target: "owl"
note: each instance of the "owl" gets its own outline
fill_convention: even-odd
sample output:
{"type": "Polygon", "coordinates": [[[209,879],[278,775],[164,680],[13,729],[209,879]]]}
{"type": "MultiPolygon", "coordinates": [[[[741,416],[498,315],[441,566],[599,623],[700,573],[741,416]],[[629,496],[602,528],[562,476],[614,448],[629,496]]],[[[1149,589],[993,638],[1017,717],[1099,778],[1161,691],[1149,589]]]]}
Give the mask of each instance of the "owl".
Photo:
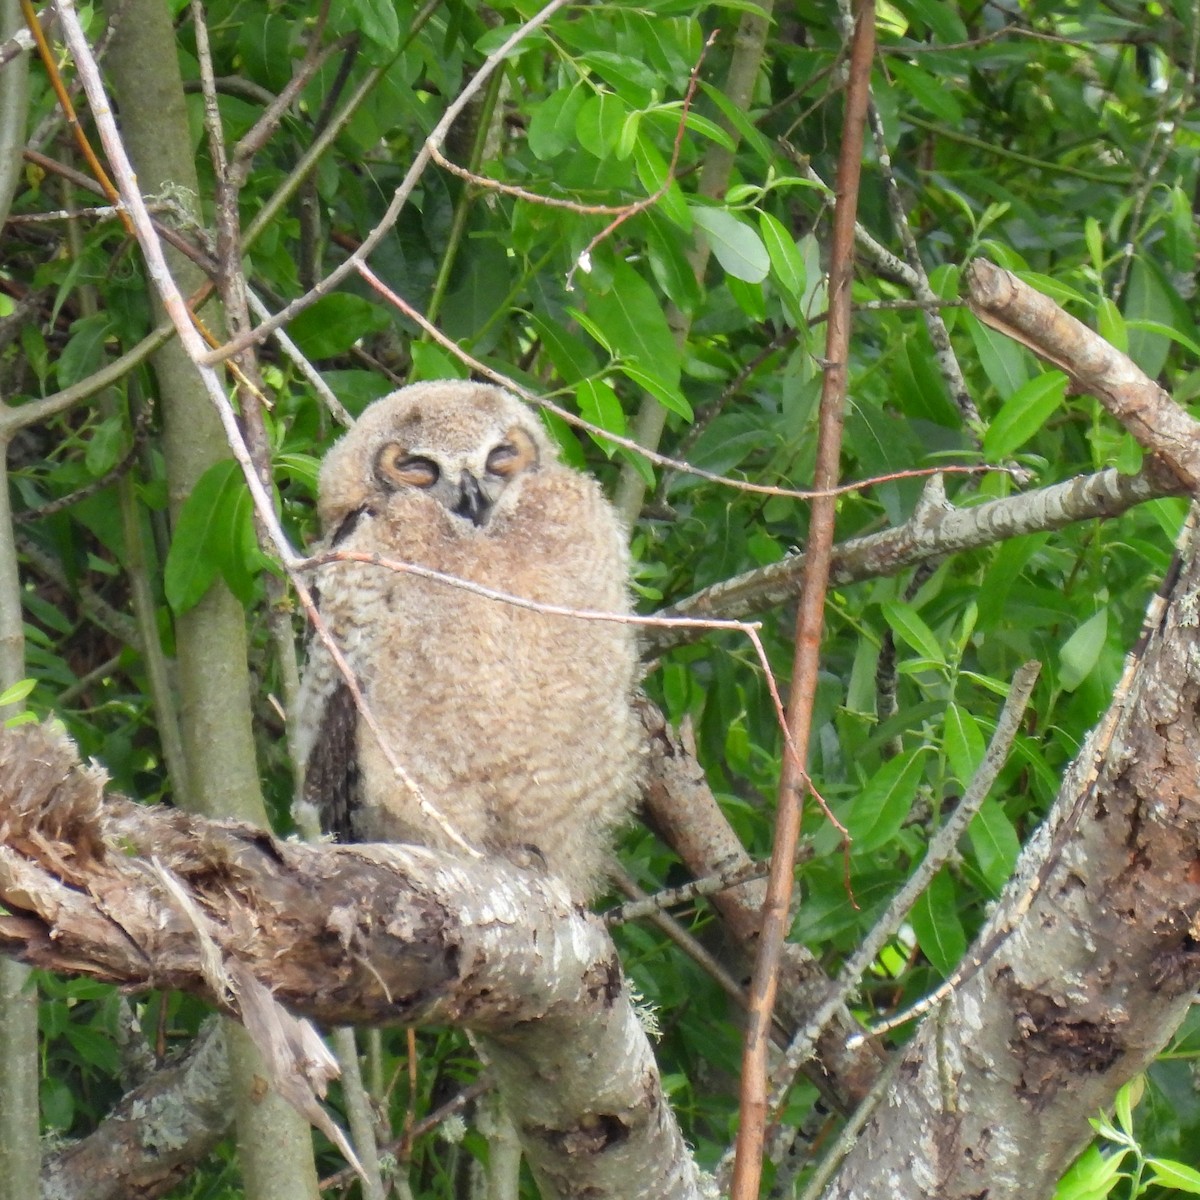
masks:
{"type": "MultiPolygon", "coordinates": [[[[536,611],[374,563],[340,561],[317,569],[318,609],[356,677],[370,711],[410,780],[471,847],[547,871],[565,882],[576,902],[587,902],[599,891],[614,835],[630,811],[639,768],[639,738],[632,705],[638,654],[631,625],[536,611]]],[[[620,614],[629,613],[627,536],[596,481],[563,464],[532,410],[499,387],[466,382],[436,382],[408,386],[372,404],[327,455],[320,470],[318,507],[325,550],[357,551],[416,565],[544,605],[620,614]]],[[[454,844],[391,767],[323,643],[313,638],[302,683],[296,726],[306,799],[317,807],[324,828],[342,840],[407,842],[452,849],[454,844]]]]}

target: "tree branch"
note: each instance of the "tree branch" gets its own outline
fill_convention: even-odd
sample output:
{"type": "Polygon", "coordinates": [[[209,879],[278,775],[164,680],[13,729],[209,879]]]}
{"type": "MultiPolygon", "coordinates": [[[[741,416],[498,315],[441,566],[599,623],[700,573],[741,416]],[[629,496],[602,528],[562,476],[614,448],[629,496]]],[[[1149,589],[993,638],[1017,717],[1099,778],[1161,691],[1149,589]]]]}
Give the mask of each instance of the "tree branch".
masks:
{"type": "Polygon", "coordinates": [[[268,993],[296,1012],[329,1024],[445,1022],[475,1030],[536,1176],[558,1197],[698,1198],[699,1178],[663,1094],[653,1055],[626,993],[614,949],[600,920],[574,908],[558,882],[499,863],[469,860],[415,846],[316,846],[282,842],[248,825],[141,806],[103,793],[103,772],[80,764],[67,740],[43,726],[27,726],[0,735],[0,949],[38,966],[136,987],[176,988],[198,994],[263,1029],[268,993]]]}
{"type": "MultiPolygon", "coordinates": [[[[1081,476],[1039,490],[958,509],[947,500],[940,479],[933,477],[909,520],[895,528],[851,540],[834,548],[830,570],[832,583],[840,585],[888,575],[943,556],[985,546],[1033,532],[1058,529],[1078,521],[1119,515],[1136,505],[1155,498],[1182,494],[1187,490],[1166,465],[1152,457],[1138,474],[1126,475],[1112,469],[1081,476]]],[[[779,561],[714,584],[656,613],[665,618],[706,616],[735,620],[790,601],[800,589],[805,555],[799,552],[779,561]]],[[[701,635],[696,630],[664,627],[647,630],[642,638],[648,649],[658,652],[701,635]]]]}

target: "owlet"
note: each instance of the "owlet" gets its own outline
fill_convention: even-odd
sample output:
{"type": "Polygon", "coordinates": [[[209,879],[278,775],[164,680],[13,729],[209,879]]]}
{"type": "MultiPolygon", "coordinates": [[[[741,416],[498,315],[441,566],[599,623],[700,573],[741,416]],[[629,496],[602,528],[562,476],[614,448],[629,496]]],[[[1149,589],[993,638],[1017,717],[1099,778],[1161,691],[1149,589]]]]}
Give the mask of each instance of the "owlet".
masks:
{"type": "MultiPolygon", "coordinates": [[[[566,882],[574,899],[584,903],[598,892],[615,832],[630,810],[637,777],[639,737],[631,705],[637,674],[635,638],[630,625],[534,610],[376,563],[342,561],[317,570],[318,609],[360,684],[365,701],[408,777],[469,845],[546,869],[566,882]]],[[[537,417],[502,389],[465,381],[412,385],[374,403],[328,454],[319,473],[319,510],[325,549],[361,552],[425,568],[542,605],[615,614],[629,613],[626,533],[595,480],[563,465],[537,417]]],[[[452,842],[392,769],[322,641],[313,637],[300,695],[297,729],[307,799],[317,807],[324,827],[342,840],[413,842],[452,850],[452,842]]]]}

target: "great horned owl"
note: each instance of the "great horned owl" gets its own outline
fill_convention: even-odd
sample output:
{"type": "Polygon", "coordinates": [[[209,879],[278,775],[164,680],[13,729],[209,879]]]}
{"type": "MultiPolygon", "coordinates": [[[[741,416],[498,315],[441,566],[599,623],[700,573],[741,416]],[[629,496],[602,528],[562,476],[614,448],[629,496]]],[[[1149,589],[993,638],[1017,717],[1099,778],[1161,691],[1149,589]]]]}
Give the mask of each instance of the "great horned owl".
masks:
{"type": "MultiPolygon", "coordinates": [[[[318,569],[318,608],[359,681],[366,700],[402,767],[469,845],[547,867],[582,903],[597,893],[615,829],[628,814],[636,779],[639,741],[631,705],[636,678],[635,638],[629,625],[533,611],[379,565],[342,561],[318,569]]],[[[628,613],[626,536],[595,480],[563,465],[531,409],[500,388],[465,381],[411,385],[372,404],[324,459],[319,478],[319,512],[326,548],[369,553],[421,566],[543,604],[614,613],[628,613]]],[[[412,842],[452,849],[450,841],[391,769],[323,644],[313,638],[298,705],[297,740],[305,775],[304,796],[318,808],[325,828],[343,840],[412,842]]]]}

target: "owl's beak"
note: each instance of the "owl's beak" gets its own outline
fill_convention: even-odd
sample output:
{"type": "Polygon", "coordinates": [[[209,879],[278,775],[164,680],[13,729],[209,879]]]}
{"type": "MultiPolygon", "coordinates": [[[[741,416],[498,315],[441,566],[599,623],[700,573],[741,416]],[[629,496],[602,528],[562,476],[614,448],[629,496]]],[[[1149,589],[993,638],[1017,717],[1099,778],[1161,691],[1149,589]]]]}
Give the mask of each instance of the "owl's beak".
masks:
{"type": "Polygon", "coordinates": [[[484,494],[476,477],[464,469],[460,478],[460,497],[453,509],[454,514],[470,519],[475,526],[482,526],[487,520],[491,506],[490,502],[484,494]]]}

